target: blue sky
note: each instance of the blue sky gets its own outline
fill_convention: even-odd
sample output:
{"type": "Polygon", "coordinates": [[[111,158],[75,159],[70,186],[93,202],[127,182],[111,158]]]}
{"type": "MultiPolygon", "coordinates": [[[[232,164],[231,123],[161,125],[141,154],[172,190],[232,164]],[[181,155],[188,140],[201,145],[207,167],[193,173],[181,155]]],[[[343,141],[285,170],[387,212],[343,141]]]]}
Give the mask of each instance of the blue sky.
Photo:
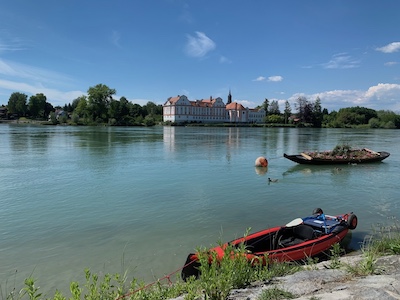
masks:
{"type": "Polygon", "coordinates": [[[2,1],[0,12],[0,104],[6,104],[13,91],[28,94],[44,93],[52,106],[63,105],[86,93],[89,87],[101,83],[117,90],[116,99],[124,96],[130,101],[144,106],[149,100],[162,105],[170,96],[185,95],[191,100],[220,96],[226,101],[230,89],[234,100],[250,108],[261,105],[265,98],[279,101],[282,112],[287,99],[293,106],[297,97],[304,96],[312,102],[319,96],[323,107],[330,111],[352,106],[363,106],[378,110],[385,109],[400,113],[400,0],[365,1],[359,0],[312,1],[308,0],[219,0],[84,0],[34,0],[2,1]]]}

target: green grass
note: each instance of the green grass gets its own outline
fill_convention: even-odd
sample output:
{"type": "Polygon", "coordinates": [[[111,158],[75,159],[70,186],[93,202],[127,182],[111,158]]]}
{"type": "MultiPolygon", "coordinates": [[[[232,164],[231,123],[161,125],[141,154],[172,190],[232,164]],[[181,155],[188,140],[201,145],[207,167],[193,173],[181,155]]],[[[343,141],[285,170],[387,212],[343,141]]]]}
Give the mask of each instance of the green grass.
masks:
{"type": "Polygon", "coordinates": [[[378,231],[375,232],[375,234],[367,238],[364,242],[361,249],[363,255],[363,259],[360,263],[355,266],[347,266],[348,271],[352,274],[358,276],[362,276],[374,274],[379,274],[380,270],[376,266],[376,260],[380,257],[386,255],[400,255],[400,226],[399,221],[395,218],[393,218],[393,225],[389,226],[380,226],[378,231]]]}
{"type": "Polygon", "coordinates": [[[296,297],[291,293],[277,288],[272,288],[270,289],[264,290],[258,299],[261,300],[275,300],[288,299],[292,299],[296,297]]]}
{"type": "MultiPolygon", "coordinates": [[[[222,259],[217,259],[214,255],[210,261],[207,249],[198,249],[201,275],[199,279],[190,278],[186,283],[177,276],[174,285],[162,280],[148,284],[139,281],[135,278],[128,282],[126,274],[106,274],[102,276],[92,273],[89,269],[85,270],[85,280],[83,284],[76,282],[70,282],[70,295],[66,296],[57,290],[51,298],[42,295],[37,280],[32,277],[27,278],[22,289],[18,290],[14,287],[11,292],[5,292],[0,285],[0,299],[11,300],[29,299],[34,300],[42,299],[69,300],[96,300],[100,299],[121,300],[125,299],[136,300],[157,300],[174,298],[184,294],[184,300],[196,300],[200,299],[215,300],[225,300],[231,290],[246,287],[251,283],[256,281],[265,282],[275,277],[289,275],[305,268],[299,264],[270,262],[267,257],[254,260],[249,262],[245,255],[248,251],[243,244],[236,247],[230,245],[226,248],[222,259]],[[268,262],[266,266],[260,262],[264,259],[268,262]]],[[[343,251],[338,244],[332,247],[327,267],[332,269],[345,268],[351,275],[362,276],[380,273],[375,264],[379,256],[395,254],[400,255],[400,227],[395,220],[395,226],[382,227],[372,236],[365,240],[361,250],[363,257],[360,263],[354,266],[342,264],[339,259],[343,251]]],[[[259,300],[274,299],[290,299],[293,295],[285,291],[274,288],[264,290],[259,300]]],[[[307,268],[312,268],[316,261],[310,258],[307,268]]]]}

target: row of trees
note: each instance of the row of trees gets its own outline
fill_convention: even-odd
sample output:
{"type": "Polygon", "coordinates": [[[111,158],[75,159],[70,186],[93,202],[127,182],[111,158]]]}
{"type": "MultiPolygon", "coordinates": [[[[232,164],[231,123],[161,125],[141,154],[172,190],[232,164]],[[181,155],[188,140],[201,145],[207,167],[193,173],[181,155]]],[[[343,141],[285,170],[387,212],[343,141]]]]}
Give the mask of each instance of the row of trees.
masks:
{"type": "Polygon", "coordinates": [[[331,111],[330,114],[326,108],[322,109],[321,102],[319,97],[313,102],[304,97],[299,97],[295,103],[296,114],[292,114],[292,110],[289,101],[285,102],[284,112],[280,113],[278,102],[266,99],[261,107],[266,111],[265,123],[276,124],[294,124],[300,126],[340,128],[352,127],[387,128],[400,128],[400,115],[388,110],[375,110],[359,106],[355,107],[343,108],[338,111],[331,111]]]}
{"type": "Polygon", "coordinates": [[[26,94],[15,92],[10,96],[7,107],[10,114],[17,117],[22,116],[26,116],[28,115],[34,118],[38,118],[42,119],[47,117],[50,113],[50,112],[54,111],[54,107],[49,103],[48,103],[45,95],[41,93],[31,96],[27,102],[28,98],[26,94]]]}
{"type": "MultiPolygon", "coordinates": [[[[130,102],[123,96],[119,100],[113,99],[117,91],[103,84],[99,84],[89,88],[86,95],[79,97],[63,107],[58,106],[54,107],[48,102],[44,94],[37,94],[29,97],[22,93],[16,92],[11,95],[8,102],[8,109],[9,115],[17,117],[25,116],[35,119],[48,120],[50,115],[50,121],[55,124],[60,123],[65,123],[70,119],[72,123],[85,125],[96,124],[104,124],[128,126],[137,125],[143,125],[150,126],[162,122],[163,109],[161,105],[150,102],[143,106],[130,102]],[[58,111],[63,111],[64,115],[59,115],[58,111]]],[[[310,101],[305,97],[299,97],[295,103],[295,113],[293,113],[290,103],[286,101],[283,113],[280,112],[278,101],[269,101],[267,98],[259,108],[266,110],[265,123],[272,124],[292,124],[296,126],[323,127],[352,127],[357,126],[375,128],[400,128],[400,116],[391,111],[377,111],[363,107],[358,107],[343,108],[338,111],[333,111],[329,113],[327,109],[322,109],[321,101],[318,96],[314,101],[310,101]]]]}
{"type": "Polygon", "coordinates": [[[99,84],[89,88],[87,95],[83,95],[72,101],[72,103],[66,104],[62,107],[58,106],[54,107],[48,102],[45,95],[41,94],[37,94],[30,97],[28,102],[27,95],[17,92],[13,93],[9,99],[7,108],[9,115],[17,117],[25,116],[35,119],[46,120],[50,117],[50,121],[55,124],[60,122],[65,123],[69,117],[72,123],[86,125],[104,123],[112,125],[123,125],[127,126],[138,125],[145,125],[150,126],[162,121],[162,106],[149,101],[146,105],[142,106],[128,101],[124,96],[117,100],[113,98],[117,91],[103,84],[99,84]],[[61,111],[65,113],[62,115],[57,115],[61,111]]]}
{"type": "Polygon", "coordinates": [[[270,102],[266,98],[261,107],[266,111],[265,123],[282,123],[286,124],[290,123],[305,124],[310,124],[314,127],[322,127],[323,115],[328,113],[326,109],[322,110],[321,101],[319,97],[313,102],[308,101],[306,97],[299,97],[296,101],[295,106],[297,113],[292,115],[292,109],[290,104],[288,100],[285,101],[285,106],[283,114],[280,111],[278,101],[275,100],[270,102]]]}

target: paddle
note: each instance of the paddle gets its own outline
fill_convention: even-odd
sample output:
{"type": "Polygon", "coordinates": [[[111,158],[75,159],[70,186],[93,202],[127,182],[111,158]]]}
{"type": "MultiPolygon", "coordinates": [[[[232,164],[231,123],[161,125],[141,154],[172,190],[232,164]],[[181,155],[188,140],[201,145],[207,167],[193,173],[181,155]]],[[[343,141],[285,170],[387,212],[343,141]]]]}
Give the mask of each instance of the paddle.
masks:
{"type": "Polygon", "coordinates": [[[303,219],[301,218],[297,218],[295,219],[290,222],[286,224],[286,227],[293,227],[299,225],[303,223],[303,219]]]}

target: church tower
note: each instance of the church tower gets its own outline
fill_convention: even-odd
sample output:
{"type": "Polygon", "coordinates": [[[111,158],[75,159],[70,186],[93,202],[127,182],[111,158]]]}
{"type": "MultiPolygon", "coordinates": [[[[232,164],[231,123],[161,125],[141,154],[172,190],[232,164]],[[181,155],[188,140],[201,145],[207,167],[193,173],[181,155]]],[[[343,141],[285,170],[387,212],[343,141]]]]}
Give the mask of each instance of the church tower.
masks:
{"type": "Polygon", "coordinates": [[[230,89],[229,91],[227,103],[228,104],[232,103],[232,97],[230,89]]]}

